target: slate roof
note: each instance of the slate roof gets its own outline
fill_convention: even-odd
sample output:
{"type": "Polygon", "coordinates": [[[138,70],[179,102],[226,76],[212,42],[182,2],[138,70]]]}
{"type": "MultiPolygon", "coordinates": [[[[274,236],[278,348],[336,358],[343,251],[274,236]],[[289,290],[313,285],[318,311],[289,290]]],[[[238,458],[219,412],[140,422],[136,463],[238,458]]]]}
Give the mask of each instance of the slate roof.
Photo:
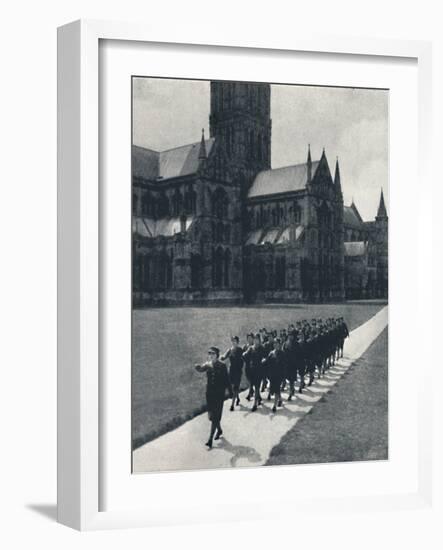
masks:
{"type": "Polygon", "coordinates": [[[367,252],[367,243],[363,241],[359,241],[355,242],[345,242],[344,245],[345,252],[345,256],[351,257],[364,256],[367,252]]]}
{"type": "MultiPolygon", "coordinates": [[[[248,192],[248,198],[254,197],[295,191],[305,189],[307,182],[307,163],[300,164],[274,169],[266,170],[258,173],[248,192]]],[[[314,176],[320,161],[314,161],[312,164],[312,179],[314,176]]]]}
{"type": "MultiPolygon", "coordinates": [[[[132,150],[132,171],[133,177],[137,177],[148,180],[164,180],[181,176],[190,175],[197,172],[199,165],[199,161],[200,141],[179,147],[159,152],[133,145],[132,150]]],[[[215,139],[211,138],[204,141],[207,155],[211,152],[215,139]]]]}
{"type": "Polygon", "coordinates": [[[343,221],[345,226],[350,226],[357,229],[362,229],[362,223],[359,218],[357,214],[352,206],[344,206],[344,217],[343,221]]]}
{"type": "MultiPolygon", "coordinates": [[[[272,244],[282,244],[290,241],[290,230],[289,226],[284,228],[271,228],[266,230],[260,229],[249,232],[245,241],[245,245],[263,245],[267,243],[272,244]]],[[[298,241],[304,230],[304,226],[300,225],[296,229],[295,237],[298,241]]]]}
{"type": "MultiPolygon", "coordinates": [[[[153,238],[160,236],[170,237],[180,232],[180,217],[166,218],[155,220],[151,218],[143,217],[133,217],[133,233],[136,233],[142,237],[153,238]]],[[[193,221],[192,216],[186,218],[186,231],[188,231],[193,221]]]]}

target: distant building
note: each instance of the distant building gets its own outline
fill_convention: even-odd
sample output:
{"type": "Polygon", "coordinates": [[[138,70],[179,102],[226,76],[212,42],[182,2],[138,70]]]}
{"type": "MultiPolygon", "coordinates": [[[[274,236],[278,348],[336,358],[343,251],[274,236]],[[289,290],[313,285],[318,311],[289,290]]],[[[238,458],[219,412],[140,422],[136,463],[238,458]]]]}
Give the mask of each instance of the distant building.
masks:
{"type": "Polygon", "coordinates": [[[363,221],[354,202],[348,207],[344,206],[345,264],[345,294],[347,299],[378,298],[388,298],[388,217],[384,201],[383,191],[381,191],[379,207],[374,221],[363,221]]]}
{"type": "Polygon", "coordinates": [[[325,152],[319,160],[312,161],[309,148],[306,163],[275,169],[270,167],[271,149],[270,89],[268,84],[229,82],[211,82],[210,138],[188,145],[160,152],[134,146],[132,154],[133,216],[133,304],[153,304],[259,301],[340,301],[346,298],[387,296],[387,216],[382,195],[378,214],[374,222],[363,222],[355,205],[344,208],[338,160],[332,178],[325,152]]]}

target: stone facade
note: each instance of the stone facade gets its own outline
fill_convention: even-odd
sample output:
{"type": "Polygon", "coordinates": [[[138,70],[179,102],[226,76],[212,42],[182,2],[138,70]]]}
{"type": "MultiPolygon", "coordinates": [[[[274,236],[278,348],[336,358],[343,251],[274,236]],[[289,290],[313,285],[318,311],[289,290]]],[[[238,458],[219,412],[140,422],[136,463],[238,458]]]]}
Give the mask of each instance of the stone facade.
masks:
{"type": "Polygon", "coordinates": [[[135,305],[267,301],[291,302],[310,301],[340,301],[346,297],[345,281],[351,279],[345,275],[345,267],[356,264],[345,260],[345,241],[363,238],[366,230],[367,253],[377,264],[377,288],[383,288],[382,277],[387,279],[387,214],[379,211],[376,221],[367,226],[361,219],[348,235],[346,217],[350,219],[343,201],[338,160],[333,179],[324,150],[320,160],[312,162],[309,149],[306,163],[273,170],[270,165],[271,148],[270,89],[268,84],[228,82],[211,82],[210,137],[199,142],[160,152],[134,146],[132,155],[133,215],[133,299],[135,305]]]}
{"type": "Polygon", "coordinates": [[[345,287],[347,299],[388,298],[388,217],[384,201],[383,191],[381,192],[378,210],[374,221],[363,221],[354,202],[349,207],[345,206],[344,211],[345,261],[345,287]]]}

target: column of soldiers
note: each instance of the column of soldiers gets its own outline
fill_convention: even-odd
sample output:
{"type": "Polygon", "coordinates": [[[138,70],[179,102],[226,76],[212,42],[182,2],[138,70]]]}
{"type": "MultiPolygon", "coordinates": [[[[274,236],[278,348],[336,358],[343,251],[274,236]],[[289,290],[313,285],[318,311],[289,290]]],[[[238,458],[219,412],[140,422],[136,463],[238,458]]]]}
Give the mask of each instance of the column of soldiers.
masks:
{"type": "Polygon", "coordinates": [[[211,449],[213,438],[217,439],[223,434],[220,423],[225,395],[227,389],[232,400],[230,408],[232,412],[240,403],[239,394],[243,368],[249,385],[247,401],[253,400],[252,411],[256,411],[262,402],[261,392],[267,392],[267,400],[273,399],[273,413],[282,405],[282,392],[288,385],[288,402],[294,397],[298,381],[298,392],[302,393],[305,387],[312,385],[316,373],[319,379],[343,355],[344,341],[350,335],[343,317],[325,319],[315,319],[298,321],[279,331],[262,328],[258,333],[248,333],[246,344],[242,347],[237,336],[231,337],[231,346],[222,356],[218,347],[211,347],[208,352],[208,361],[203,365],[195,365],[196,370],[207,373],[206,397],[211,428],[210,436],[206,445],[211,449]],[[229,359],[229,372],[224,362],[229,359]]]}

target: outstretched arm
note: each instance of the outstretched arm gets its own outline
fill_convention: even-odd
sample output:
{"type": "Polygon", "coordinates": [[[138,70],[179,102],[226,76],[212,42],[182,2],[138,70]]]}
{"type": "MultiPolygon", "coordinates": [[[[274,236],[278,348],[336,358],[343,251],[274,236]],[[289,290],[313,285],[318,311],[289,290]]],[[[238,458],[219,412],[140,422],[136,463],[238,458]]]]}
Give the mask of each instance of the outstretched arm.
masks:
{"type": "Polygon", "coordinates": [[[198,364],[195,364],[194,367],[198,372],[205,372],[210,368],[208,364],[206,363],[202,365],[198,364]]]}

